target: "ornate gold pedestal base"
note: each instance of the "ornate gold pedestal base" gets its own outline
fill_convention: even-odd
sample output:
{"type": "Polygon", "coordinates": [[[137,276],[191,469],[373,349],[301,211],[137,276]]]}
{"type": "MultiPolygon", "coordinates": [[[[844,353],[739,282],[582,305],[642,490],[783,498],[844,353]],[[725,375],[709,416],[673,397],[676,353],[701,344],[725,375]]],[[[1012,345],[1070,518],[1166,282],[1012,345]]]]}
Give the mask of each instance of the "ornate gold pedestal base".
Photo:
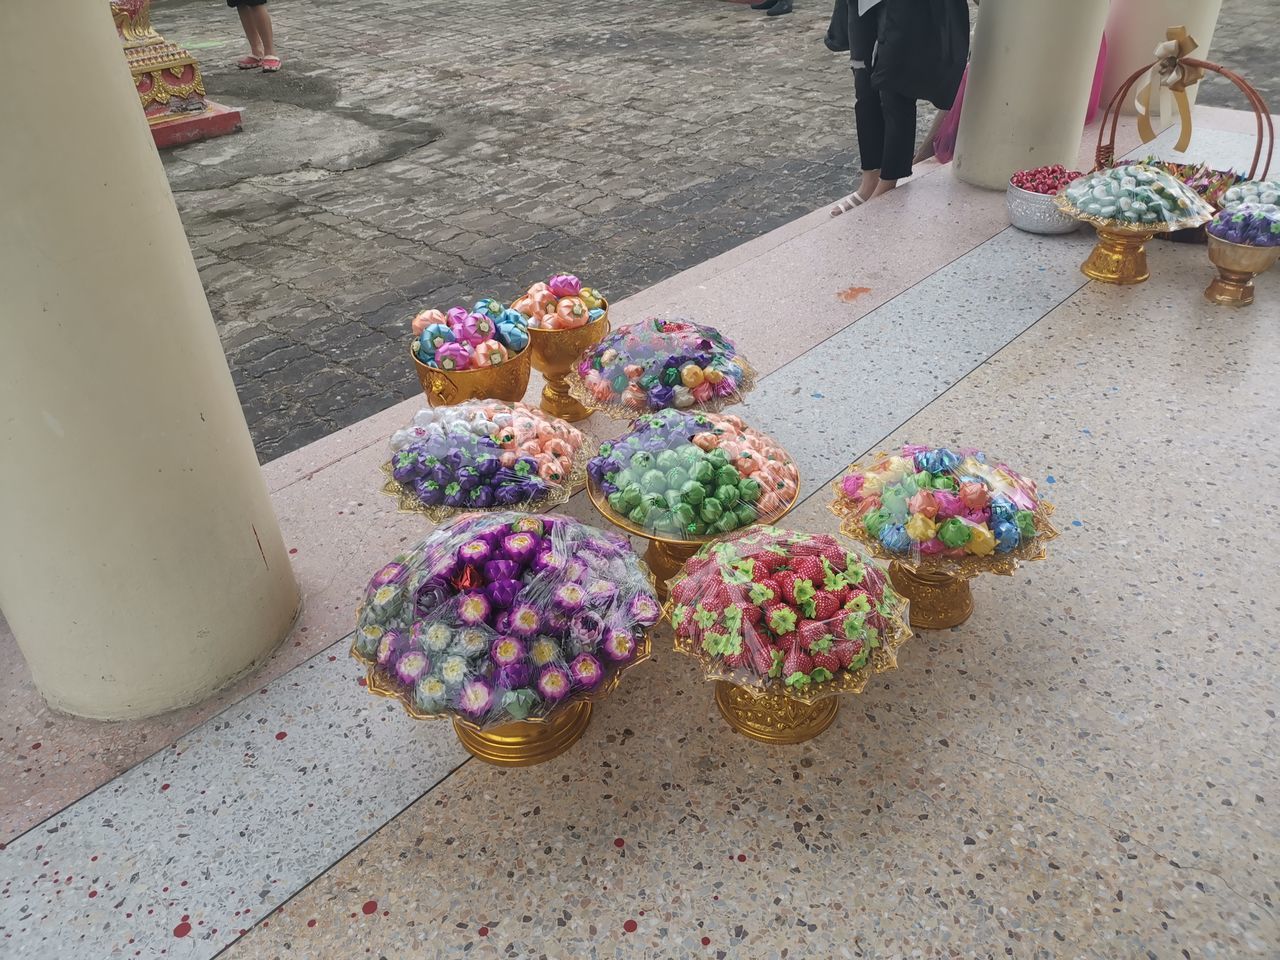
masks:
{"type": "Polygon", "coordinates": [[[795,744],[814,738],[828,728],[834,720],[839,707],[838,698],[834,696],[825,698],[813,704],[805,704],[782,695],[756,695],[751,691],[725,681],[715,681],[715,701],[720,712],[732,728],[746,736],[761,742],[776,744],[795,744]]]}
{"type": "Polygon", "coordinates": [[[1271,267],[1280,257],[1280,247],[1257,247],[1232,243],[1210,234],[1208,238],[1208,251],[1210,259],[1218,269],[1219,276],[1213,280],[1203,294],[1209,302],[1222,305],[1241,306],[1252,304],[1254,297],[1253,278],[1271,267]]]}
{"type": "Polygon", "coordinates": [[[583,735],[589,723],[592,707],[591,702],[580,702],[564,708],[546,722],[527,721],[511,723],[480,731],[454,720],[455,733],[466,750],[479,759],[498,766],[513,767],[529,766],[549,760],[565,752],[583,735]]]}
{"type": "Polygon", "coordinates": [[[910,601],[909,612],[910,626],[915,629],[943,629],[956,626],[967,620],[973,612],[973,598],[968,580],[955,577],[915,573],[895,561],[890,565],[889,574],[893,587],[910,601]]]}
{"type": "Polygon", "coordinates": [[[1118,232],[1099,227],[1097,231],[1099,240],[1081,267],[1082,273],[1094,280],[1116,284],[1135,284],[1146,280],[1150,277],[1144,244],[1153,237],[1153,233],[1138,233],[1118,232]]]}
{"type": "Polygon", "coordinates": [[[547,374],[539,405],[544,412],[569,422],[581,421],[591,415],[591,411],[569,394],[565,374],[547,374]]]}
{"type": "Polygon", "coordinates": [[[668,582],[678,573],[683,566],[701,547],[702,543],[675,543],[652,540],[643,558],[654,575],[656,591],[660,600],[665,601],[669,594],[668,582]]]}

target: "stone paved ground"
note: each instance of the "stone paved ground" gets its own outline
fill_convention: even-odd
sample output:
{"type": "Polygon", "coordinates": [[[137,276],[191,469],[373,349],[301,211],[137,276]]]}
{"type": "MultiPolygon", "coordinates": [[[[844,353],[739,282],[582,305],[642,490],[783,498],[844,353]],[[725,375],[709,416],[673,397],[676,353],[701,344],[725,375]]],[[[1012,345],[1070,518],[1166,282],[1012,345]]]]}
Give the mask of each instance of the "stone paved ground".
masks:
{"type": "MultiPolygon", "coordinates": [[[[503,2],[499,0],[345,0],[341,3],[272,2],[285,70],[275,77],[233,69],[243,43],[233,11],[212,0],[156,0],[152,17],[163,34],[188,44],[201,59],[211,96],[246,109],[245,133],[167,152],[165,161],[261,459],[269,460],[419,391],[406,351],[406,317],[422,306],[446,306],[484,293],[510,294],[558,269],[576,269],[618,299],[848,193],[855,165],[848,61],[821,46],[830,4],[800,0],[795,15],[770,19],[726,0],[503,2]]],[[[1261,45],[1264,0],[1227,0],[1215,52],[1253,77],[1278,73],[1261,45]]]]}

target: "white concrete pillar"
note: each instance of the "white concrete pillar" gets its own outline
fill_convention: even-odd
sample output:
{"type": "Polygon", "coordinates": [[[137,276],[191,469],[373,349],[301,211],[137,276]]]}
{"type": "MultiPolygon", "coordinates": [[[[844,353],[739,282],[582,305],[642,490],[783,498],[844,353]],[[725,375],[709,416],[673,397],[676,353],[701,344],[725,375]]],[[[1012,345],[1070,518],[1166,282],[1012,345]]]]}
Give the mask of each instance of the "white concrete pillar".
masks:
{"type": "Polygon", "coordinates": [[[104,720],[145,716],[198,701],[263,659],[286,636],[299,607],[299,592],[189,247],[105,2],[88,0],[0,3],[0,385],[0,604],[41,692],[55,709],[104,720]]]}
{"type": "Polygon", "coordinates": [[[985,0],[978,15],[953,165],[957,177],[975,185],[1003,189],[1015,171],[1059,162],[1071,168],[1076,163],[1109,0],[985,0]]]}
{"type": "MultiPolygon", "coordinates": [[[[1172,26],[1185,26],[1198,45],[1191,57],[1210,61],[1209,51],[1223,0],[1113,0],[1105,28],[1108,44],[1108,53],[1101,94],[1102,108],[1107,105],[1117,90],[1135,70],[1154,61],[1154,48],[1166,39],[1166,30],[1172,26]]],[[[1163,109],[1158,119],[1157,129],[1167,125],[1177,113],[1163,109]]],[[[1130,94],[1122,105],[1122,113],[1135,115],[1134,98],[1130,94]]],[[[1194,104],[1199,88],[1198,83],[1187,90],[1189,100],[1194,104]]],[[[1239,107],[1248,108],[1242,95],[1239,107]]],[[[1141,80],[1133,92],[1141,87],[1141,80]]]]}

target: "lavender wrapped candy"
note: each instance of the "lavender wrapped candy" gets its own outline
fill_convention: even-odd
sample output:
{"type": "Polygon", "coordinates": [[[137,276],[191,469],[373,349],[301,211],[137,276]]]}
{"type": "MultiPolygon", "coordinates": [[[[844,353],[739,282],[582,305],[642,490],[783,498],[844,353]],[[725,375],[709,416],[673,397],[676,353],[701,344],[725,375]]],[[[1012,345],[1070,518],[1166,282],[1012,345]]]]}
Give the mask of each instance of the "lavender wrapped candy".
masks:
{"type": "Polygon", "coordinates": [[[548,666],[543,669],[539,675],[537,685],[538,693],[546,700],[553,703],[561,700],[568,695],[571,689],[571,681],[567,672],[562,668],[555,666],[548,666]]]}
{"type": "Polygon", "coordinates": [[[527,662],[513,663],[499,668],[495,675],[495,681],[499,687],[510,690],[526,686],[533,677],[532,667],[527,662]]]}
{"type": "Polygon", "coordinates": [[[495,608],[505,609],[511,607],[519,596],[524,584],[516,580],[495,580],[486,585],[484,589],[485,594],[495,608]]]}
{"type": "Polygon", "coordinates": [[[489,618],[492,612],[492,606],[488,599],[483,593],[475,592],[463,594],[459,597],[457,608],[458,619],[465,625],[473,626],[485,623],[489,618]]]}
{"type": "Polygon", "coordinates": [[[475,678],[464,683],[458,695],[457,702],[459,709],[468,716],[474,718],[482,717],[490,711],[494,702],[494,690],[484,678],[475,678]]]}
{"type": "Polygon", "coordinates": [[[511,609],[511,623],[508,631],[518,637],[528,637],[537,633],[542,623],[542,616],[538,608],[532,604],[523,603],[511,609]]]}
{"type": "Polygon", "coordinates": [[[443,502],[444,490],[440,484],[431,479],[420,478],[413,483],[414,494],[426,506],[437,506],[443,502]]]}
{"type": "Polygon", "coordinates": [[[523,662],[527,654],[526,647],[520,639],[508,635],[496,637],[490,648],[490,657],[495,665],[501,668],[509,667],[523,662]]]}
{"type": "Polygon", "coordinates": [[[377,663],[384,668],[389,668],[392,662],[398,658],[404,651],[407,644],[402,634],[396,630],[387,630],[383,635],[378,644],[376,656],[377,663]]]}
{"type": "Polygon", "coordinates": [[[494,505],[495,497],[492,489],[486,486],[477,486],[469,491],[467,495],[467,506],[471,508],[481,509],[485,509],[494,505]]]}
{"type": "Polygon", "coordinates": [[[412,687],[420,677],[426,674],[430,668],[430,662],[426,654],[419,651],[410,651],[403,654],[395,664],[395,676],[406,685],[412,687]]]}
{"type": "Polygon", "coordinates": [[[478,564],[485,563],[491,560],[493,555],[493,548],[489,541],[479,538],[474,538],[461,545],[458,549],[457,555],[464,564],[478,564]]]}
{"type": "Polygon", "coordinates": [[[485,564],[484,573],[487,579],[491,581],[515,579],[519,575],[520,569],[518,564],[513,561],[502,559],[504,560],[493,560],[485,564]]]}
{"type": "Polygon", "coordinates": [[[534,559],[542,542],[541,538],[535,534],[527,532],[522,532],[506,536],[502,542],[502,552],[506,558],[522,565],[527,565],[534,559]]]}
{"type": "Polygon", "coordinates": [[[629,604],[629,612],[635,621],[645,626],[650,626],[656,623],[661,615],[661,610],[653,596],[647,592],[636,593],[629,604]]]}
{"type": "Polygon", "coordinates": [[[552,603],[562,612],[568,614],[575,614],[583,608],[586,600],[586,592],[579,584],[571,582],[562,584],[552,592],[552,603]]]}
{"type": "Polygon", "coordinates": [[[601,646],[602,650],[609,659],[616,663],[625,663],[634,657],[636,650],[636,640],[628,629],[614,628],[606,631],[605,639],[601,646]]]}
{"type": "Polygon", "coordinates": [[[598,660],[589,654],[583,653],[576,657],[570,665],[570,674],[575,685],[581,688],[590,689],[600,684],[604,676],[604,672],[598,660]]]}

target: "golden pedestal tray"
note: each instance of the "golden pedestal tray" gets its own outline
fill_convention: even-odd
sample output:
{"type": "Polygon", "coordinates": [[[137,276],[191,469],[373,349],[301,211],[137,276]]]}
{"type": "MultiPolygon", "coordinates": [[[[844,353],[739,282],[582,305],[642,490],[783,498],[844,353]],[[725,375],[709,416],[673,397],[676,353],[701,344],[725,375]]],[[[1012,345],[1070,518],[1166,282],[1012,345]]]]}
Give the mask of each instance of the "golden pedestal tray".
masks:
{"type": "Polygon", "coordinates": [[[455,371],[447,371],[426,365],[418,359],[411,340],[409,351],[424,393],[431,407],[457,404],[470,399],[496,399],[509,402],[520,402],[526,392],[531,371],[532,345],[528,346],[506,362],[495,366],[455,371]]]}
{"type": "Polygon", "coordinates": [[[1207,238],[1209,258],[1217,268],[1219,276],[1212,280],[1204,292],[1205,299],[1212,303],[1223,305],[1242,306],[1252,304],[1254,297],[1253,278],[1269,269],[1280,257],[1280,247],[1263,247],[1239,244],[1224,240],[1210,233],[1207,238]]]}
{"type": "Polygon", "coordinates": [[[611,329],[608,313],[608,304],[604,303],[604,314],[596,320],[581,327],[561,330],[546,330],[533,327],[528,328],[533,365],[544,375],[545,383],[539,405],[545,412],[570,422],[577,422],[591,415],[591,411],[571,395],[566,378],[584,352],[604,338],[611,329]]]}

